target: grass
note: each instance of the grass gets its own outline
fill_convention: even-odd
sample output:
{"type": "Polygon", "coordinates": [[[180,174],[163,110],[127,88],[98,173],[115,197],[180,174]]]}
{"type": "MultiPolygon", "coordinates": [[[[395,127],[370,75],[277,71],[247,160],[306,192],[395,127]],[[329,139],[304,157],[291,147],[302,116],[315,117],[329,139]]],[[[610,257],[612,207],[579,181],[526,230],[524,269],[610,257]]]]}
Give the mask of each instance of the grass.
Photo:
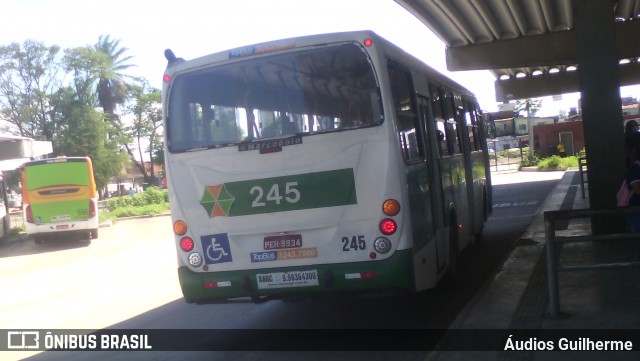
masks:
{"type": "Polygon", "coordinates": [[[571,168],[578,168],[578,156],[574,156],[560,157],[556,155],[544,158],[541,158],[538,154],[531,152],[528,147],[523,148],[521,154],[520,149],[514,149],[504,150],[490,156],[490,164],[494,166],[495,158],[497,155],[499,164],[511,163],[512,164],[519,163],[520,167],[536,167],[540,170],[544,171],[559,170],[565,170],[571,168]]]}
{"type": "Polygon", "coordinates": [[[26,232],[26,226],[22,225],[20,227],[12,228],[8,230],[8,232],[7,236],[16,236],[22,233],[26,232]]]}
{"type": "Polygon", "coordinates": [[[103,211],[99,213],[99,218],[101,223],[110,220],[114,223],[119,218],[150,215],[151,216],[161,214],[169,210],[168,193],[166,189],[162,190],[150,186],[148,189],[141,193],[113,198],[107,201],[107,205],[108,211],[103,211]]]}
{"type": "Polygon", "coordinates": [[[565,170],[569,168],[578,168],[578,157],[574,156],[564,157],[560,157],[555,155],[550,157],[542,159],[538,162],[537,167],[541,170],[565,170]]]}
{"type": "Polygon", "coordinates": [[[110,211],[106,212],[99,212],[99,218],[101,223],[110,220],[114,223],[119,218],[150,215],[151,216],[161,214],[169,211],[169,203],[164,203],[160,204],[153,204],[141,206],[128,206],[120,207],[110,211]]]}

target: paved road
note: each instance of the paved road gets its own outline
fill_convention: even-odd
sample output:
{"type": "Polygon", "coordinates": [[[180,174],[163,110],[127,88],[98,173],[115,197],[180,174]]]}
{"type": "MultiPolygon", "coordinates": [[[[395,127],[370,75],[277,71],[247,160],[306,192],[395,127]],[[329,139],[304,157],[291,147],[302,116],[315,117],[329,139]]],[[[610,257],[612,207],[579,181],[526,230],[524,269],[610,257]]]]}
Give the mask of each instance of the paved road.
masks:
{"type": "MultiPolygon", "coordinates": [[[[29,241],[0,247],[0,289],[13,291],[0,297],[0,309],[12,311],[0,313],[0,329],[113,328],[157,329],[308,329],[445,329],[479,291],[509,253],[562,173],[508,173],[494,175],[494,213],[485,225],[485,238],[482,244],[463,253],[461,265],[463,279],[456,289],[428,291],[419,296],[333,299],[319,302],[287,303],[272,301],[257,305],[249,303],[220,304],[196,306],[182,302],[175,269],[175,253],[169,216],[119,222],[114,227],[101,229],[100,238],[91,242],[61,242],[40,247],[29,241]]],[[[45,352],[38,355],[33,360],[112,359],[197,359],[204,358],[246,360],[350,359],[389,359],[387,353],[298,353],[276,352],[244,352],[137,352],[124,355],[116,353],[45,352]]],[[[424,359],[425,352],[410,352],[402,354],[401,359],[424,359]]],[[[349,345],[350,332],[344,332],[345,345],[349,345]]],[[[4,354],[0,356],[22,357],[27,355],[4,354]]]]}

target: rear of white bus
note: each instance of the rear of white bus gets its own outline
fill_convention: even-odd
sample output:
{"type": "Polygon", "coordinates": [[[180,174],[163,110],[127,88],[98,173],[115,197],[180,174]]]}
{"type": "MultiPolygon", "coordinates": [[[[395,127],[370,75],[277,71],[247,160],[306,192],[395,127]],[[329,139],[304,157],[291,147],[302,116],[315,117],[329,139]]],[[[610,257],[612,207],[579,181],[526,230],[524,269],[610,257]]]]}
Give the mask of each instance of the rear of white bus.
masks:
{"type": "Polygon", "coordinates": [[[412,289],[414,285],[409,217],[403,215],[408,207],[403,170],[392,122],[385,120],[382,81],[373,69],[386,67],[376,53],[376,42],[383,41],[367,31],[272,42],[216,54],[186,62],[171,57],[164,79],[163,95],[165,120],[167,176],[178,258],[180,284],[186,301],[201,303],[246,296],[256,299],[294,294],[412,289]]]}

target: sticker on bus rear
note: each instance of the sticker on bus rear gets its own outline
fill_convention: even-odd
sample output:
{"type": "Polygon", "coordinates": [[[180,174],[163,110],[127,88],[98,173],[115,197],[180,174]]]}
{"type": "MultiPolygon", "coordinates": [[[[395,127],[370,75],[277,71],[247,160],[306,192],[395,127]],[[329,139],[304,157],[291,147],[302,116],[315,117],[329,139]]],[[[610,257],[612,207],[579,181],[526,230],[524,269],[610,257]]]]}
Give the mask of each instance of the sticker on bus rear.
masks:
{"type": "Polygon", "coordinates": [[[261,262],[281,260],[286,260],[306,258],[317,258],[318,252],[316,247],[312,247],[310,248],[304,248],[286,249],[274,251],[267,251],[252,253],[250,252],[251,262],[261,262]]]}
{"type": "Polygon", "coordinates": [[[276,261],[277,259],[277,252],[275,251],[264,251],[266,252],[250,253],[251,261],[252,263],[259,262],[276,261]]]}
{"type": "Polygon", "coordinates": [[[302,236],[299,234],[294,234],[290,235],[286,235],[270,236],[264,238],[264,249],[267,250],[281,249],[294,248],[298,248],[302,247],[302,236]]]}
{"type": "Polygon", "coordinates": [[[258,289],[271,289],[276,288],[299,287],[303,287],[318,286],[319,284],[317,270],[313,270],[301,271],[279,272],[263,274],[257,274],[256,278],[258,289]]]}
{"type": "Polygon", "coordinates": [[[212,235],[202,236],[201,240],[204,253],[204,259],[206,264],[214,264],[219,263],[232,262],[232,256],[230,248],[229,239],[226,233],[212,235]]]}
{"type": "Polygon", "coordinates": [[[353,169],[343,169],[276,177],[224,183],[205,187],[200,203],[210,218],[221,217],[219,216],[229,217],[318,208],[357,204],[354,174],[353,169]]]}

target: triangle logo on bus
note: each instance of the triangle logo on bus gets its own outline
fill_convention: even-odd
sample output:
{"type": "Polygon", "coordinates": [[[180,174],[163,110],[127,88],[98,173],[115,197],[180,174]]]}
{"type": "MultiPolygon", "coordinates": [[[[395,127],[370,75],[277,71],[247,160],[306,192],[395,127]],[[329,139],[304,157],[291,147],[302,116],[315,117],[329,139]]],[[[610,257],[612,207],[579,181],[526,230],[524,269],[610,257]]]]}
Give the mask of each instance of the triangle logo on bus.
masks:
{"type": "Polygon", "coordinates": [[[200,203],[203,207],[211,219],[212,218],[222,216],[229,216],[229,212],[235,199],[228,191],[223,183],[219,185],[211,186],[206,186],[202,197],[200,203]]]}

